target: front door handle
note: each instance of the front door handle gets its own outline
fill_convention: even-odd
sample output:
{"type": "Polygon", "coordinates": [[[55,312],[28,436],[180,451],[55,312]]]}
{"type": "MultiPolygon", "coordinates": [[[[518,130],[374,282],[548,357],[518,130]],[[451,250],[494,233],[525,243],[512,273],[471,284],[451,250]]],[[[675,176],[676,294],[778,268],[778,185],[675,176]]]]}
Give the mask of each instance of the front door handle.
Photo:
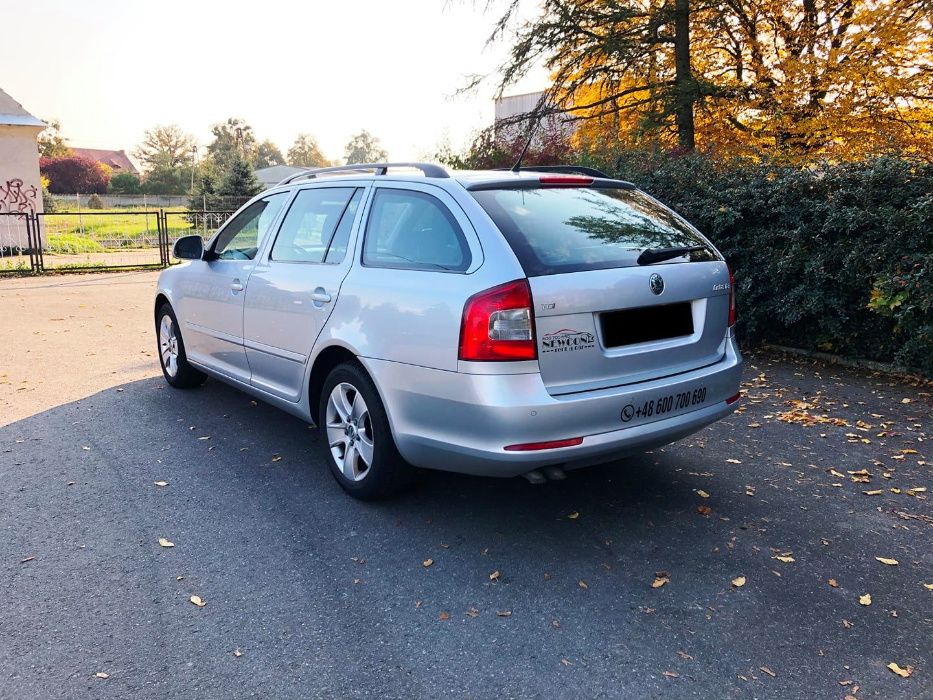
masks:
{"type": "Polygon", "coordinates": [[[331,295],[322,287],[317,287],[311,295],[312,302],[319,304],[329,303],[332,299],[331,295]]]}
{"type": "Polygon", "coordinates": [[[238,278],[234,279],[230,286],[230,288],[234,293],[242,291],[245,288],[238,278]]]}

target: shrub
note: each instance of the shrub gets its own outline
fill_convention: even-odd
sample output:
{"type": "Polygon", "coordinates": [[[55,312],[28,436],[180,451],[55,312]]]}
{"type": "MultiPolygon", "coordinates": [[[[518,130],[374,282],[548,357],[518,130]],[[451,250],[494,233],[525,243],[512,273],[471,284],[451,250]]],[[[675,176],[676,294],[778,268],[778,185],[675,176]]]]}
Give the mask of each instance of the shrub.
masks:
{"type": "Polygon", "coordinates": [[[739,331],[745,342],[764,341],[889,362],[901,362],[933,375],[930,317],[930,272],[933,267],[933,165],[888,156],[861,163],[823,164],[806,169],[751,162],[722,162],[708,156],[604,152],[584,154],[582,160],[632,181],[682,214],[707,235],[728,258],[736,277],[739,312],[739,331]]]}
{"type": "Polygon", "coordinates": [[[108,176],[96,161],[86,158],[75,156],[54,158],[40,158],[40,173],[49,180],[49,191],[56,194],[74,194],[107,193],[108,176]]]}
{"type": "Polygon", "coordinates": [[[46,251],[55,254],[73,254],[101,252],[105,249],[95,240],[72,233],[65,233],[61,234],[49,234],[46,251]]]}
{"type": "Polygon", "coordinates": [[[105,208],[104,202],[98,194],[92,194],[89,198],[87,205],[87,209],[101,210],[105,208]]]}
{"type": "Polygon", "coordinates": [[[142,194],[142,189],[139,178],[136,174],[129,172],[121,172],[112,176],[109,183],[108,191],[113,194],[142,194]]]}

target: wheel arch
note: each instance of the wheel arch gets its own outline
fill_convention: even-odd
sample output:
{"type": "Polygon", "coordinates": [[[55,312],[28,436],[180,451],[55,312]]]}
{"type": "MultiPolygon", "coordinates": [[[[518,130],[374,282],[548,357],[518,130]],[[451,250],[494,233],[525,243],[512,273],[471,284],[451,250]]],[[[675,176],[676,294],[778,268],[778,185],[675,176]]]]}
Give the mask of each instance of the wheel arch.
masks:
{"type": "Polygon", "coordinates": [[[311,367],[308,385],[308,407],[311,419],[315,424],[319,425],[318,409],[323,386],[330,372],[337,366],[345,362],[350,362],[359,366],[372,378],[371,374],[363,365],[356,354],[348,348],[342,345],[330,345],[319,352],[316,356],[311,367]]]}

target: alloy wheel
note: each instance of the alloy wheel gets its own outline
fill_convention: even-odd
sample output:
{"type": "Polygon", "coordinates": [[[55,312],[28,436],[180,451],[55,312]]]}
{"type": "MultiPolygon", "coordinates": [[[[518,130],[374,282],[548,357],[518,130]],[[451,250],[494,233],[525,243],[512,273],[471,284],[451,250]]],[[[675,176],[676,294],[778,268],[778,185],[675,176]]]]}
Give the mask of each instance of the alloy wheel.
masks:
{"type": "Polygon", "coordinates": [[[367,405],[361,393],[350,383],[342,382],[333,387],[327,402],[325,420],[326,432],[331,454],[342,474],[350,481],[359,481],[366,477],[372,465],[374,448],[372,423],[367,405]]]}

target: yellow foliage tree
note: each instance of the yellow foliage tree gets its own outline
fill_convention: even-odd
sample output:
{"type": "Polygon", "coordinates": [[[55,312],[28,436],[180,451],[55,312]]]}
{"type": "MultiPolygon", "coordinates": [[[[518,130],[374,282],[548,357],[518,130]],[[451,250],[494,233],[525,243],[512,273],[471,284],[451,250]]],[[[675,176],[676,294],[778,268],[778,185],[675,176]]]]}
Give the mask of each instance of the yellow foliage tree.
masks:
{"type": "MultiPolygon", "coordinates": [[[[544,0],[540,18],[517,28],[509,62],[503,69],[502,88],[542,59],[553,73],[553,101],[580,123],[576,136],[581,143],[608,140],[626,145],[696,148],[726,155],[769,156],[792,161],[853,159],[893,150],[933,158],[933,4],[926,0],[680,0],[544,0]]],[[[496,28],[505,32],[514,3],[496,28]]]]}

